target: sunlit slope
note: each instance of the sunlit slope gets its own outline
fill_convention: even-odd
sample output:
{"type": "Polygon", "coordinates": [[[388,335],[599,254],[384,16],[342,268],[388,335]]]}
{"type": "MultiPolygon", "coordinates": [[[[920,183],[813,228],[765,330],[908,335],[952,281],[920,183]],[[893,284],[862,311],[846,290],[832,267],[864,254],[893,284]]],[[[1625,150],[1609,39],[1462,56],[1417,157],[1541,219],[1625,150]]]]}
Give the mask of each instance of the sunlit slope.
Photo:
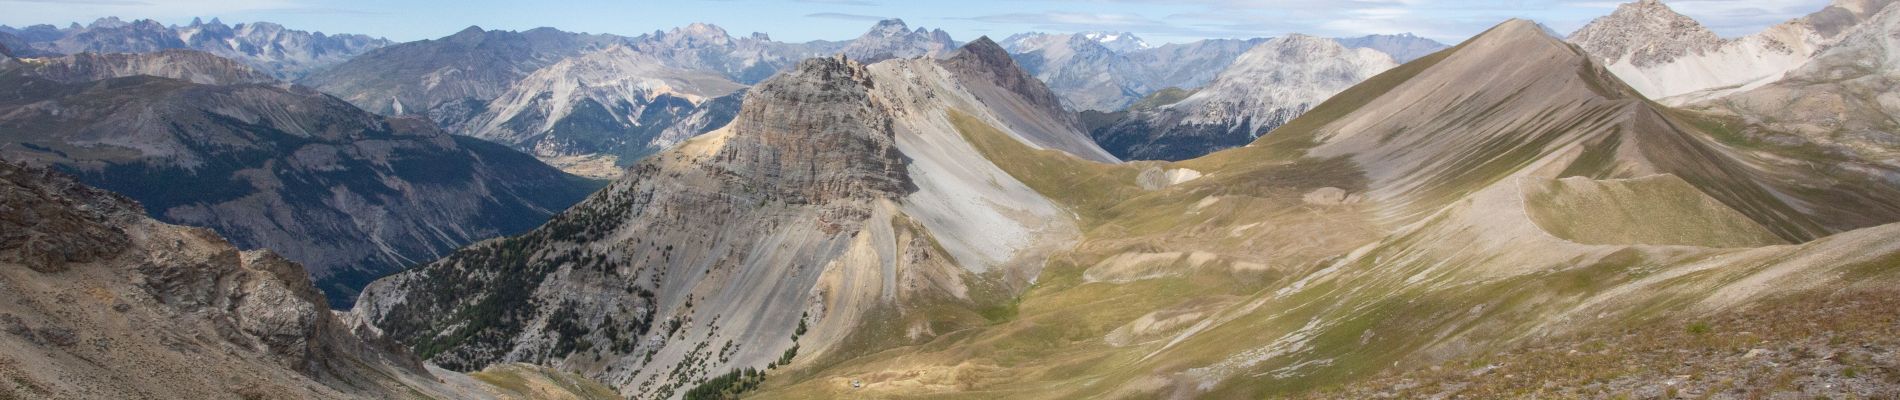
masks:
{"type": "Polygon", "coordinates": [[[1511,21],[1453,49],[1404,65],[1346,91],[1250,146],[1176,163],[1099,164],[1024,146],[993,125],[956,117],[960,132],[998,166],[1077,214],[1085,236],[1071,251],[1053,256],[1035,285],[996,322],[767,382],[762,398],[982,398],[1239,398],[1292,395],[1359,381],[1376,374],[1511,349],[1552,336],[1645,326],[1729,310],[1788,293],[1829,288],[1847,279],[1893,280],[1891,225],[1824,236],[1853,226],[1823,224],[1812,210],[1844,206],[1777,192],[1781,179],[1753,168],[1756,149],[1737,149],[1683,121],[1683,116],[1643,99],[1577,52],[1526,21],[1511,21]]]}

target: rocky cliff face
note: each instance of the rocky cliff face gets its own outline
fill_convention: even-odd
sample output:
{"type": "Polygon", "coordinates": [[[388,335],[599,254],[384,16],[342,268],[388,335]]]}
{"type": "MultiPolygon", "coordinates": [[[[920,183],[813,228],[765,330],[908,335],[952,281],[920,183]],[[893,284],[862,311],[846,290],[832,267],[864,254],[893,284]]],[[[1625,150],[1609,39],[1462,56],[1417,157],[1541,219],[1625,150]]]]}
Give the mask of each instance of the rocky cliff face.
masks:
{"type": "MultiPolygon", "coordinates": [[[[357,289],[369,279],[437,256],[469,242],[531,228],[585,195],[594,185],[548,167],[527,156],[479,140],[449,136],[418,120],[381,118],[305,88],[254,84],[208,85],[146,75],[68,82],[48,78],[96,78],[38,62],[0,73],[1,109],[0,157],[29,165],[57,167],[90,184],[119,192],[140,201],[153,216],[169,222],[210,228],[227,235],[243,249],[269,248],[307,265],[338,304],[348,305],[357,289]]],[[[175,66],[154,69],[161,72],[196,72],[216,69],[209,67],[175,66]]]]}
{"type": "Polygon", "coordinates": [[[190,398],[249,397],[355,398],[414,394],[443,398],[466,395],[440,382],[413,356],[374,337],[360,337],[332,313],[302,267],[267,251],[241,251],[208,230],[169,225],[149,219],[130,199],[79,184],[58,173],[0,161],[0,254],[0,297],[6,300],[0,311],[0,375],[7,378],[0,393],[16,398],[88,398],[152,396],[190,398]]]}
{"type": "Polygon", "coordinates": [[[1126,159],[1155,159],[1178,160],[1196,157],[1222,149],[1246,144],[1297,116],[1335,94],[1396,65],[1389,56],[1372,49],[1349,49],[1332,40],[1301,35],[1293,35],[1265,42],[1239,57],[1209,85],[1176,102],[1141,110],[1131,110],[1118,122],[1090,133],[1096,141],[1118,157],[1126,159]]]}
{"type": "Polygon", "coordinates": [[[615,178],[634,160],[726,124],[737,110],[737,93],[743,86],[711,73],[682,70],[662,65],[662,61],[622,45],[560,61],[519,81],[487,107],[487,111],[470,122],[467,135],[505,144],[536,156],[570,172],[600,178],[615,178]]]}
{"type": "Polygon", "coordinates": [[[364,293],[354,312],[447,367],[469,369],[502,361],[541,362],[612,383],[627,395],[653,399],[726,390],[730,387],[695,387],[701,379],[743,369],[785,370],[920,341],[984,319],[979,312],[1021,289],[1036,275],[1045,253],[1072,240],[1075,228],[1062,211],[978,155],[959,132],[956,121],[974,120],[1009,130],[1014,140],[1069,152],[1092,148],[1048,90],[1018,70],[997,45],[982,38],[946,60],[906,59],[867,65],[841,58],[812,59],[751,89],[732,124],[640,161],[623,178],[541,228],[524,235],[469,247],[438,262],[376,282],[364,293]]]}
{"type": "Polygon", "coordinates": [[[1645,0],[1621,5],[1610,15],[1599,18],[1572,34],[1569,39],[1591,54],[1600,54],[1605,64],[1625,62],[1638,67],[1649,67],[1673,61],[1686,56],[1714,51],[1725,41],[1693,19],[1676,12],[1659,0],[1645,0]]]}
{"type": "Polygon", "coordinates": [[[424,115],[449,132],[463,132],[468,121],[486,110],[488,102],[505,92],[511,85],[535,71],[570,57],[590,51],[603,49],[626,40],[618,36],[578,34],[543,28],[520,32],[484,30],[478,27],[471,27],[448,37],[400,44],[374,50],[340,64],[313,73],[297,82],[336,96],[369,111],[386,115],[424,115]]]}
{"type": "MultiPolygon", "coordinates": [[[[389,40],[360,35],[332,35],[294,30],[269,22],[243,23],[231,26],[214,19],[209,24],[195,19],[189,26],[166,26],[151,20],[123,21],[116,18],[103,18],[83,27],[76,24],[67,29],[56,29],[51,26],[34,26],[23,30],[0,27],[0,32],[9,31],[28,34],[21,48],[51,54],[108,53],[147,53],[168,50],[196,50],[235,60],[279,79],[295,79],[317,69],[333,65],[365,52],[392,44],[389,40]]],[[[48,54],[26,54],[41,57],[48,54]]]]}

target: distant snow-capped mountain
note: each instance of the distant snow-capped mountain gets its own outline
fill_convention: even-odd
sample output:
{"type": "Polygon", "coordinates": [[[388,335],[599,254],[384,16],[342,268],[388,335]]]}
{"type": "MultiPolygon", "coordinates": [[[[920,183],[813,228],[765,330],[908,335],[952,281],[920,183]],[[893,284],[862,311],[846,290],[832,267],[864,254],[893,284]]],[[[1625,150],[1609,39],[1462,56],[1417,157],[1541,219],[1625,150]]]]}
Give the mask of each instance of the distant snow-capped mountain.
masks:
{"type": "MultiPolygon", "coordinates": [[[[215,19],[208,23],[195,19],[187,26],[167,26],[148,19],[127,21],[108,16],[83,27],[75,23],[62,30],[49,25],[37,25],[24,28],[0,27],[0,32],[17,38],[35,52],[48,54],[105,53],[141,53],[175,49],[197,50],[240,61],[281,79],[296,79],[316,69],[340,63],[365,52],[392,44],[389,40],[362,35],[333,35],[289,29],[281,25],[268,22],[242,23],[232,26],[215,19]]],[[[9,48],[18,46],[13,43],[5,43],[9,48]]]]}

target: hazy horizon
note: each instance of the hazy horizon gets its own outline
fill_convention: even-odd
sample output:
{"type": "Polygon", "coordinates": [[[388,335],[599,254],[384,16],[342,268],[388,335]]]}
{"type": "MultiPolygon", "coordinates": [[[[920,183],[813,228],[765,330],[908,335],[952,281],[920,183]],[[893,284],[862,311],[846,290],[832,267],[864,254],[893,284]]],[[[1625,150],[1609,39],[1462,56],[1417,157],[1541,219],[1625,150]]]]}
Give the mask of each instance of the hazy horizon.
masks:
{"type": "MultiPolygon", "coordinates": [[[[1508,1],[1367,0],[1320,3],[1279,0],[1198,0],[1182,1],[1118,0],[1101,3],[1053,0],[1017,2],[982,0],[951,2],[897,2],[866,0],[695,0],[668,2],[584,0],[551,7],[524,2],[482,0],[466,2],[424,1],[380,2],[364,0],[317,1],[301,0],[0,0],[12,10],[0,19],[7,26],[86,24],[113,15],[125,20],[152,19],[168,25],[186,25],[194,18],[218,18],[227,23],[266,21],[301,30],[371,35],[403,42],[447,36],[473,25],[486,29],[519,30],[548,27],[569,31],[633,36],[700,22],[715,24],[738,36],[761,31],[780,41],[845,40],[858,36],[878,20],[898,17],[914,28],[943,29],[961,41],[983,36],[999,39],[1016,33],[1102,31],[1132,33],[1155,45],[1214,38],[1255,38],[1297,33],[1334,37],[1409,33],[1453,44],[1508,18],[1528,18],[1565,34],[1614,9],[1619,1],[1508,1]]],[[[1822,8],[1827,0],[1682,0],[1665,2],[1725,37],[1740,36],[1822,8]]]]}

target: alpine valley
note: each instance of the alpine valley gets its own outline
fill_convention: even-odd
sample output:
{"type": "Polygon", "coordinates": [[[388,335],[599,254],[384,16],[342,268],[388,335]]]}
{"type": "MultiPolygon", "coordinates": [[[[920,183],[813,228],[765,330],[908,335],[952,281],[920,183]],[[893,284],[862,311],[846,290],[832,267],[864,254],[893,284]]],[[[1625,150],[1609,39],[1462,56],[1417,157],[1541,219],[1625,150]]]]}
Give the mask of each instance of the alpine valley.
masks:
{"type": "MultiPolygon", "coordinates": [[[[1163,44],[1120,30],[963,37],[886,18],[824,12],[810,17],[863,21],[872,27],[849,40],[789,42],[700,23],[635,35],[469,27],[446,37],[408,42],[293,30],[273,23],[165,25],[149,19],[0,30],[0,399],[239,398],[615,399],[1532,398],[1900,398],[1900,50],[1900,6],[1877,0],[1838,0],[1754,33],[1727,38],[1659,0],[1618,5],[1566,37],[1530,19],[1505,19],[1451,46],[1409,33],[1333,38],[1301,34],[1163,44]]],[[[929,19],[953,25],[1012,16],[929,19]]]]}

